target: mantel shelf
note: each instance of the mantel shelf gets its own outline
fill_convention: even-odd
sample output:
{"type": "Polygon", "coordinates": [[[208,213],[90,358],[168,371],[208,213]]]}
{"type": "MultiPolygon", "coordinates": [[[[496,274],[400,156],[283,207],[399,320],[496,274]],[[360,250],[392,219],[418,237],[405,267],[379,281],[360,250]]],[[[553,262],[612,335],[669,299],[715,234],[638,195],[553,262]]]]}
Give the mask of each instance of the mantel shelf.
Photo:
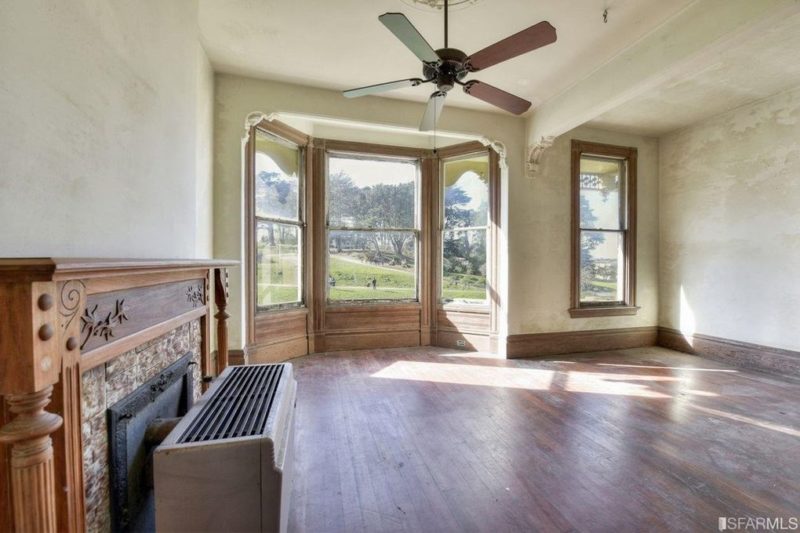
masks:
{"type": "Polygon", "coordinates": [[[183,259],[79,258],[1,258],[0,263],[0,282],[47,281],[80,278],[90,278],[110,275],[158,272],[204,268],[222,268],[238,266],[239,261],[220,259],[183,259]]]}

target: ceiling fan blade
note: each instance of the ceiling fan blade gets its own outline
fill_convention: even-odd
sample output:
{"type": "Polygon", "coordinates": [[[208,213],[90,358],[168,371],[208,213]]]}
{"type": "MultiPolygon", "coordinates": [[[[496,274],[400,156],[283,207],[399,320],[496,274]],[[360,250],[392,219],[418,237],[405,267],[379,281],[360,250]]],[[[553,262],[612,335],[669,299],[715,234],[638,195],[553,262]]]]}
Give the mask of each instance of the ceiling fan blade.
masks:
{"type": "Polygon", "coordinates": [[[424,82],[424,80],[417,78],[412,78],[410,79],[400,80],[356,88],[344,91],[342,94],[348,98],[353,98],[368,95],[376,94],[402,88],[416,86],[424,82]]]}
{"type": "Polygon", "coordinates": [[[386,13],[378,17],[380,21],[408,48],[421,60],[428,63],[436,63],[440,59],[434,50],[430,45],[413,25],[402,13],[386,13]]]}
{"type": "Polygon", "coordinates": [[[446,95],[446,93],[441,91],[435,91],[430,97],[419,128],[420,131],[429,131],[435,129],[442,111],[446,95]]]}
{"type": "Polygon", "coordinates": [[[464,84],[464,91],[468,94],[500,108],[517,115],[524,113],[530,108],[531,102],[483,82],[474,80],[464,84]]]}
{"type": "Polygon", "coordinates": [[[487,47],[467,58],[466,65],[469,70],[475,72],[497,64],[555,42],[557,38],[555,29],[548,21],[543,21],[487,47]]]}

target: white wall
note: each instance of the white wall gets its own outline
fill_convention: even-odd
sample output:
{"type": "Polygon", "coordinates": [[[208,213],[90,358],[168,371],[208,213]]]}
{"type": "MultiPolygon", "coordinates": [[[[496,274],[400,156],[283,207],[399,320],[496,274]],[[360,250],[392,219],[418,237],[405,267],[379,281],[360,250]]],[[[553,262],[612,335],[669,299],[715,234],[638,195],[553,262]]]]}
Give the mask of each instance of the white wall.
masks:
{"type": "MultiPolygon", "coordinates": [[[[216,110],[215,124],[214,251],[217,257],[244,260],[243,225],[242,139],[245,134],[245,118],[252,112],[288,112],[416,128],[424,110],[424,104],[386,98],[368,97],[351,100],[343,98],[341,92],[223,74],[217,74],[215,88],[216,110]]],[[[504,143],[508,152],[508,181],[522,180],[525,133],[525,120],[505,114],[482,112],[446,107],[441,119],[441,128],[445,130],[482,135],[504,143]]],[[[240,268],[231,272],[230,334],[231,348],[241,347],[243,342],[243,289],[240,268]]]]}
{"type": "Polygon", "coordinates": [[[572,130],[560,136],[543,154],[536,177],[529,179],[524,178],[511,183],[509,215],[509,278],[511,286],[509,308],[509,333],[514,334],[621,328],[657,325],[658,307],[658,190],[658,141],[651,138],[599,130],[583,126],[572,130]],[[571,307],[571,139],[634,147],[638,148],[637,189],[637,305],[641,307],[637,315],[593,318],[571,318],[567,310],[571,307]]]}
{"type": "Polygon", "coordinates": [[[0,228],[0,256],[196,257],[210,254],[210,158],[212,78],[206,56],[199,48],[197,24],[197,0],[131,0],[99,1],[3,0],[0,4],[0,228]]]}
{"type": "Polygon", "coordinates": [[[660,324],[689,334],[696,333],[794,350],[800,349],[800,331],[797,327],[797,311],[800,306],[800,105],[800,88],[734,110],[660,139],[660,324]]]}
{"type": "Polygon", "coordinates": [[[196,173],[195,256],[207,258],[213,257],[213,159],[214,147],[213,143],[214,109],[214,72],[203,48],[198,43],[197,47],[197,87],[196,110],[196,173]]]}

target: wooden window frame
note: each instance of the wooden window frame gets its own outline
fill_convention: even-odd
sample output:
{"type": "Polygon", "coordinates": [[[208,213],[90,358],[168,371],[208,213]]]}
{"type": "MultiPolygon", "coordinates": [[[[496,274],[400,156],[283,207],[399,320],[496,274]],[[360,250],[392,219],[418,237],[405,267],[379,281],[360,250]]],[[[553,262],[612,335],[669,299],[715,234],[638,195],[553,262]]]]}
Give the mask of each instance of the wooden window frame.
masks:
{"type": "Polygon", "coordinates": [[[251,127],[245,149],[245,262],[244,267],[246,322],[246,353],[260,361],[284,358],[288,354],[320,353],[333,349],[354,349],[358,346],[373,346],[380,341],[375,335],[398,331],[401,338],[408,339],[407,330],[401,330],[389,320],[385,330],[363,322],[358,313],[375,313],[384,317],[397,317],[404,325],[415,312],[419,314],[419,345],[450,345],[454,334],[469,336],[469,346],[478,335],[487,339],[480,349],[496,350],[500,301],[496,289],[497,285],[500,224],[500,159],[495,151],[479,142],[473,141],[436,150],[345,141],[311,137],[279,121],[264,120],[251,127]],[[417,259],[417,300],[388,300],[327,301],[327,152],[419,160],[417,259]],[[304,148],[302,188],[303,250],[303,305],[257,310],[255,283],[255,147],[254,136],[258,128],[304,148]],[[439,217],[441,159],[487,151],[490,159],[490,240],[487,244],[487,283],[489,287],[488,305],[452,303],[442,304],[439,299],[441,243],[439,217]],[[441,332],[437,333],[438,315],[444,320],[441,332]],[[356,327],[346,325],[355,320],[356,327]]]}
{"type": "Polygon", "coordinates": [[[439,309],[477,313],[490,313],[493,306],[493,293],[496,286],[497,260],[499,229],[499,210],[500,188],[499,162],[494,150],[476,141],[437,150],[437,158],[439,177],[436,184],[436,194],[432,203],[435,210],[435,242],[436,260],[434,275],[436,280],[435,300],[439,309]],[[488,157],[489,177],[489,209],[486,230],[486,280],[487,286],[485,303],[444,302],[442,298],[443,272],[443,234],[446,230],[444,226],[444,165],[449,160],[457,160],[483,154],[488,157]]]}
{"type": "Polygon", "coordinates": [[[311,192],[308,182],[310,174],[310,137],[280,121],[265,119],[250,127],[245,153],[245,255],[247,329],[248,344],[254,344],[256,318],[280,312],[305,312],[308,306],[310,288],[309,283],[309,274],[308,251],[310,247],[307,220],[310,205],[309,198],[311,192]],[[256,149],[255,136],[258,129],[290,143],[297,145],[300,151],[300,178],[298,198],[300,222],[292,225],[299,227],[302,259],[300,278],[301,288],[300,302],[278,304],[259,308],[257,304],[256,259],[256,227],[259,219],[256,215],[255,202],[255,153],[256,149]]]}
{"type": "Polygon", "coordinates": [[[637,193],[637,149],[633,147],[626,147],[576,140],[572,140],[571,148],[571,305],[569,311],[571,318],[636,315],[639,309],[636,305],[636,233],[637,211],[636,207],[637,193]],[[625,161],[625,175],[623,199],[625,203],[623,239],[624,243],[623,247],[624,253],[623,301],[618,303],[595,302],[589,303],[580,301],[580,239],[581,235],[580,218],[580,161],[582,156],[594,156],[625,161]]]}
{"type": "Polygon", "coordinates": [[[400,305],[409,304],[418,305],[422,300],[422,253],[424,232],[422,215],[426,200],[423,196],[423,167],[424,151],[414,149],[408,150],[398,147],[375,145],[366,145],[358,143],[338,143],[334,141],[325,141],[324,162],[325,172],[321,179],[325,184],[324,203],[322,207],[324,211],[324,233],[321,238],[325,244],[324,264],[323,265],[325,284],[320,288],[327,307],[375,305],[400,305]],[[415,204],[414,223],[416,227],[411,229],[401,228],[362,228],[330,227],[328,213],[328,181],[329,161],[330,157],[336,157],[377,161],[391,161],[414,162],[417,168],[417,174],[415,180],[415,204]],[[378,232],[383,231],[412,232],[415,240],[415,298],[331,300],[328,294],[328,284],[330,251],[328,246],[330,231],[378,232]]]}

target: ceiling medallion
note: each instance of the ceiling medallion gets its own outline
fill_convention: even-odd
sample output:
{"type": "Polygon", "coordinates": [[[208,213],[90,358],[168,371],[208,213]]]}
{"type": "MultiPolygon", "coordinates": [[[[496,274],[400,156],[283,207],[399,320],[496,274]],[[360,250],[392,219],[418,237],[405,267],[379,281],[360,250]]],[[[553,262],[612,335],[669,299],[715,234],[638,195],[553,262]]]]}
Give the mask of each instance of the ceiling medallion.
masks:
{"type": "MultiPolygon", "coordinates": [[[[404,3],[413,7],[426,10],[431,9],[442,10],[444,6],[444,0],[403,0],[404,3]]],[[[462,9],[478,3],[481,0],[449,0],[449,9],[462,9]]]]}

